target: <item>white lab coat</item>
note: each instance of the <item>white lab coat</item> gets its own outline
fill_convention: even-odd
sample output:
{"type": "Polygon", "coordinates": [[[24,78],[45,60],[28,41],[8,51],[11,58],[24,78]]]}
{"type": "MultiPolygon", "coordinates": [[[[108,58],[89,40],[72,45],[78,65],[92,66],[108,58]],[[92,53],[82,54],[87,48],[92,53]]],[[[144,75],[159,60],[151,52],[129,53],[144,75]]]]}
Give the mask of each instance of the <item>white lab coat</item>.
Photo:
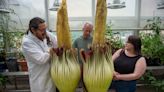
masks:
{"type": "MultiPolygon", "coordinates": [[[[49,48],[47,44],[47,40],[45,39],[42,41],[35,37],[30,31],[27,36],[26,34],[23,39],[22,46],[23,53],[25,57],[27,62],[29,75],[30,85],[31,92],[56,92],[55,90],[55,86],[51,78],[50,73],[50,54],[48,52],[49,48]]],[[[47,30],[47,35],[48,35],[52,43],[53,48],[54,47],[57,47],[57,41],[56,37],[49,32],[47,30]]]]}

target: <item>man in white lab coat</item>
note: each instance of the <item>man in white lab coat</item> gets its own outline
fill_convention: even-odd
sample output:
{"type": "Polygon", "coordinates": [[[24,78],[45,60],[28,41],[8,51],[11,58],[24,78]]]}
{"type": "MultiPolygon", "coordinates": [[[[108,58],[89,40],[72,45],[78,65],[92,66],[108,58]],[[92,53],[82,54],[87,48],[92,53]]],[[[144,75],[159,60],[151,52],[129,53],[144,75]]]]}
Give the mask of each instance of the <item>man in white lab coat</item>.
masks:
{"type": "Polygon", "coordinates": [[[44,20],[38,17],[34,17],[36,18],[31,19],[29,23],[29,28],[26,35],[25,35],[23,39],[22,46],[23,53],[26,59],[28,66],[29,78],[30,82],[30,86],[31,92],[55,92],[55,85],[54,85],[50,75],[50,53],[49,53],[51,48],[53,48],[57,47],[57,40],[55,36],[50,33],[51,32],[46,31],[46,27],[47,28],[44,20]]]}

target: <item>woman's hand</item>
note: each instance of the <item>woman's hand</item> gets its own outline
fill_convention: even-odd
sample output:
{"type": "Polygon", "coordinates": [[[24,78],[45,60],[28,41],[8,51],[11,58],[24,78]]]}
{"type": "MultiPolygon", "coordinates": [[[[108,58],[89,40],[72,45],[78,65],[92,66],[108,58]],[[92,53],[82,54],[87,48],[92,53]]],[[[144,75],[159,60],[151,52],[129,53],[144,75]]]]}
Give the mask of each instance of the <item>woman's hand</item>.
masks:
{"type": "Polygon", "coordinates": [[[120,75],[118,72],[114,71],[113,76],[113,80],[119,80],[118,76],[120,75]]]}

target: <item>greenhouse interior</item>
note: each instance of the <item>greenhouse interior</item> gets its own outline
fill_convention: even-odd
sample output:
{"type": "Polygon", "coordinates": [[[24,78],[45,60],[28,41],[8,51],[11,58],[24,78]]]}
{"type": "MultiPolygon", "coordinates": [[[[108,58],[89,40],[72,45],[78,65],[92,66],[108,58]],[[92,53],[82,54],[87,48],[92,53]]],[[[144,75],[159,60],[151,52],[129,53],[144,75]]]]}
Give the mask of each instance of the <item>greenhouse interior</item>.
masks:
{"type": "Polygon", "coordinates": [[[164,92],[164,0],[0,0],[0,92],[164,92]]]}

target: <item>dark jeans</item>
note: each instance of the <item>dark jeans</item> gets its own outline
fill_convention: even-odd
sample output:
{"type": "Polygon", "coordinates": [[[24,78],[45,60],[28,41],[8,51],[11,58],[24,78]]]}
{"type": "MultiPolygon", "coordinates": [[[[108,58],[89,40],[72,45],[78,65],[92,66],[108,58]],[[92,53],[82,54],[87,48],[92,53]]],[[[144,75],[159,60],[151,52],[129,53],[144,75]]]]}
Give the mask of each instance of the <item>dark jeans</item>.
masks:
{"type": "Polygon", "coordinates": [[[136,90],[136,80],[128,81],[124,81],[118,80],[120,81],[112,81],[112,83],[110,89],[115,89],[116,91],[117,92],[135,92],[136,90]]]}

